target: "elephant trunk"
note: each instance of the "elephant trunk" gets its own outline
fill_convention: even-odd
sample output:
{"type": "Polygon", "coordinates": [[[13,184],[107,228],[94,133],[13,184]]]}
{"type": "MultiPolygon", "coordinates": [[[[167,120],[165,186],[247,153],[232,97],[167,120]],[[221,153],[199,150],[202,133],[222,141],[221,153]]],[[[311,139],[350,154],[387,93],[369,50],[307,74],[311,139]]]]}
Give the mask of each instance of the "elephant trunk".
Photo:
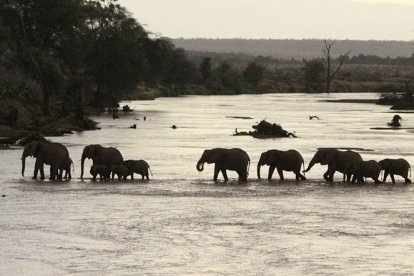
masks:
{"type": "Polygon", "coordinates": [[[317,163],[318,163],[315,159],[317,158],[314,156],[308,165],[307,169],[306,169],[302,172],[307,172],[317,163]]]}
{"type": "Polygon", "coordinates": [[[22,176],[24,176],[25,167],[25,163],[26,157],[22,157],[22,176]]]}
{"type": "Polygon", "coordinates": [[[258,162],[257,169],[257,175],[258,179],[261,179],[260,172],[261,166],[263,166],[259,163],[258,162]]]}
{"type": "Polygon", "coordinates": [[[83,154],[82,156],[81,161],[81,179],[83,179],[84,169],[84,162],[86,158],[83,154]]]}
{"type": "Polygon", "coordinates": [[[204,167],[204,162],[199,161],[196,166],[196,168],[199,172],[203,171],[204,167]]]}

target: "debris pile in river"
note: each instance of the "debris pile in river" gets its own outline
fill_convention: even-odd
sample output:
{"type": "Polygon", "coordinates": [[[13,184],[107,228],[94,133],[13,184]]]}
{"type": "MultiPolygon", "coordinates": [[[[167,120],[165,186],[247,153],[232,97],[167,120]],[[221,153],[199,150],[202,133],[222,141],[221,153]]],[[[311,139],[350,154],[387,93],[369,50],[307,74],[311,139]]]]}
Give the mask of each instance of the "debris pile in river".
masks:
{"type": "Polygon", "coordinates": [[[262,120],[256,125],[251,126],[253,127],[254,131],[244,132],[238,132],[236,128],[234,135],[233,133],[233,136],[246,136],[244,135],[252,136],[255,138],[273,138],[294,137],[298,137],[293,133],[289,132],[283,129],[281,125],[274,123],[273,124],[268,122],[264,120],[262,120]]]}

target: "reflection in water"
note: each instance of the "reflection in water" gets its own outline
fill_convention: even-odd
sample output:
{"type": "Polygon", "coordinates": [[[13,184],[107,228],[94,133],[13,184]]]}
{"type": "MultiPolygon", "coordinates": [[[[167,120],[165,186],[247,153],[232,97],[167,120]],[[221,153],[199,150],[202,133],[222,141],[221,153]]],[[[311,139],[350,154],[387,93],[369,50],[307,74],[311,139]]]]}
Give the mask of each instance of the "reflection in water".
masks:
{"type": "MultiPolygon", "coordinates": [[[[255,95],[164,98],[146,102],[126,102],[135,111],[115,121],[110,117],[97,117],[102,129],[53,139],[67,145],[75,165],[74,180],[63,182],[36,181],[20,177],[20,148],[0,152],[0,195],[1,214],[0,219],[0,274],[64,274],[71,273],[94,274],[130,274],[135,272],[165,274],[272,274],[326,274],[334,272],[346,274],[411,273],[414,269],[413,259],[414,209],[412,185],[403,185],[401,177],[396,185],[369,185],[325,184],[321,176],[327,168],[317,165],[306,176],[308,181],[296,183],[293,173],[285,173],[285,182],[279,181],[277,174],[272,181],[256,180],[256,165],[261,153],[269,149],[297,149],[303,156],[307,165],[318,147],[357,148],[365,160],[402,156],[414,164],[410,130],[391,131],[370,129],[384,127],[390,116],[386,107],[365,103],[319,102],[349,98],[376,98],[373,94],[294,95],[255,95]],[[149,181],[93,182],[79,179],[81,153],[84,146],[93,143],[117,147],[127,159],[146,159],[155,176],[149,181]],[[252,162],[248,183],[237,181],[237,173],[228,171],[230,182],[213,183],[213,166],[206,164],[203,173],[197,172],[195,166],[204,149],[214,147],[240,147],[248,153],[252,162]],[[258,140],[251,137],[231,137],[233,129],[245,130],[265,118],[295,132],[301,138],[258,140]],[[308,120],[310,115],[319,115],[322,120],[308,120]],[[255,119],[238,120],[230,117],[250,117],[255,119]],[[136,129],[129,129],[130,124],[138,124],[136,129]],[[180,126],[172,131],[171,125],[180,126]]],[[[414,127],[414,114],[406,113],[404,117],[404,127],[414,127]]],[[[29,173],[35,163],[28,159],[26,167],[29,173]]],[[[337,173],[336,181],[343,177],[337,173]]]]}

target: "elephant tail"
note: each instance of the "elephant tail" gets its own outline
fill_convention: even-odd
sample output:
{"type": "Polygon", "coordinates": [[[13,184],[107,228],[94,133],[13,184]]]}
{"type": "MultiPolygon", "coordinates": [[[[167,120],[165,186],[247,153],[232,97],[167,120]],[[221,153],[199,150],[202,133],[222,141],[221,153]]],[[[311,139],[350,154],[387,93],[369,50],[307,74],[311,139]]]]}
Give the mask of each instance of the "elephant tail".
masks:
{"type": "Polygon", "coordinates": [[[306,176],[305,167],[305,163],[303,159],[302,161],[303,171],[303,175],[306,176]]]}
{"type": "Polygon", "coordinates": [[[149,164],[148,167],[149,172],[150,170],[151,176],[153,176],[152,169],[151,171],[149,164]]]}

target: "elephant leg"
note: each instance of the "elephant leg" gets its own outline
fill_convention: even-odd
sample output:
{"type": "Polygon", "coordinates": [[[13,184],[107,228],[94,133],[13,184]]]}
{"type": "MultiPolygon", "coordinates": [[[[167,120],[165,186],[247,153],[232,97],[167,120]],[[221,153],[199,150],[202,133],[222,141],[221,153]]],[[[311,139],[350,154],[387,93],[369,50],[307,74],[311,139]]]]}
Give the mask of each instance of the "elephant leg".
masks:
{"type": "Polygon", "coordinates": [[[33,177],[31,178],[36,179],[37,179],[37,175],[39,170],[39,165],[37,161],[36,162],[34,168],[33,177]]]}
{"type": "Polygon", "coordinates": [[[283,170],[279,168],[277,168],[277,170],[281,181],[282,180],[283,182],[284,179],[283,170]]]}
{"type": "Polygon", "coordinates": [[[296,179],[299,180],[306,180],[306,177],[300,173],[300,168],[296,173],[295,171],[296,177],[296,179]]]}
{"type": "Polygon", "coordinates": [[[144,174],[141,174],[142,180],[146,179],[145,178],[144,174]]]}
{"type": "Polygon", "coordinates": [[[383,182],[379,181],[378,176],[377,178],[373,178],[375,184],[380,184],[383,182]]]}
{"type": "Polygon", "coordinates": [[[323,178],[327,181],[329,180],[329,170],[328,170],[323,174],[323,178]]]}
{"type": "Polygon", "coordinates": [[[390,176],[392,180],[392,183],[395,184],[394,174],[391,173],[390,176]]]}
{"type": "Polygon", "coordinates": [[[239,176],[239,180],[244,181],[248,180],[247,179],[247,171],[245,170],[238,170],[235,172],[237,172],[239,176]]]}
{"type": "MultiPolygon", "coordinates": [[[[59,175],[59,179],[62,180],[63,178],[63,169],[59,169],[61,170],[58,170],[59,175]]],[[[65,178],[66,180],[66,177],[65,178]]]]}
{"type": "MultiPolygon", "coordinates": [[[[67,175],[68,179],[71,179],[71,173],[69,168],[69,171],[66,171],[66,175],[67,175]]],[[[66,178],[66,176],[64,177],[66,178]]]]}
{"type": "Polygon", "coordinates": [[[268,180],[271,180],[275,169],[275,166],[274,165],[270,165],[269,168],[268,176],[268,180]]]}
{"type": "Polygon", "coordinates": [[[51,166],[51,180],[57,180],[58,178],[58,170],[56,166],[51,166]]]}
{"type": "Polygon", "coordinates": [[[134,173],[132,172],[130,176],[131,176],[131,180],[135,179],[134,178],[134,173]]]}
{"type": "Polygon", "coordinates": [[[219,172],[220,172],[220,168],[216,165],[215,164],[214,171],[214,179],[213,177],[214,181],[217,181],[219,172]]]}
{"type": "Polygon", "coordinates": [[[44,169],[44,165],[42,164],[44,163],[40,164],[39,171],[40,169],[41,180],[44,180],[45,178],[44,169]]]}
{"type": "Polygon", "coordinates": [[[225,181],[228,181],[228,177],[227,174],[226,169],[221,169],[221,171],[225,181]]]}
{"type": "Polygon", "coordinates": [[[411,180],[407,177],[405,177],[405,183],[408,183],[406,184],[411,183],[411,180]]]}
{"type": "Polygon", "coordinates": [[[388,170],[385,170],[384,173],[383,182],[386,183],[386,179],[387,179],[389,173],[388,170]]]}
{"type": "Polygon", "coordinates": [[[351,183],[355,183],[357,179],[356,175],[354,175],[356,174],[352,175],[351,183]]]}
{"type": "Polygon", "coordinates": [[[55,175],[54,177],[53,172],[53,167],[51,164],[50,169],[50,175],[49,180],[54,180],[55,175]]]}
{"type": "Polygon", "coordinates": [[[149,174],[150,173],[146,172],[146,179],[149,180],[149,174]]]}
{"type": "Polygon", "coordinates": [[[327,183],[328,182],[333,182],[334,174],[335,174],[335,170],[331,168],[328,165],[328,169],[323,176],[327,183]]]}
{"type": "MultiPolygon", "coordinates": [[[[347,177],[346,181],[349,183],[350,182],[351,182],[352,173],[351,175],[351,173],[347,173],[346,175],[347,177]]],[[[345,177],[345,174],[344,175],[345,177]]]]}

